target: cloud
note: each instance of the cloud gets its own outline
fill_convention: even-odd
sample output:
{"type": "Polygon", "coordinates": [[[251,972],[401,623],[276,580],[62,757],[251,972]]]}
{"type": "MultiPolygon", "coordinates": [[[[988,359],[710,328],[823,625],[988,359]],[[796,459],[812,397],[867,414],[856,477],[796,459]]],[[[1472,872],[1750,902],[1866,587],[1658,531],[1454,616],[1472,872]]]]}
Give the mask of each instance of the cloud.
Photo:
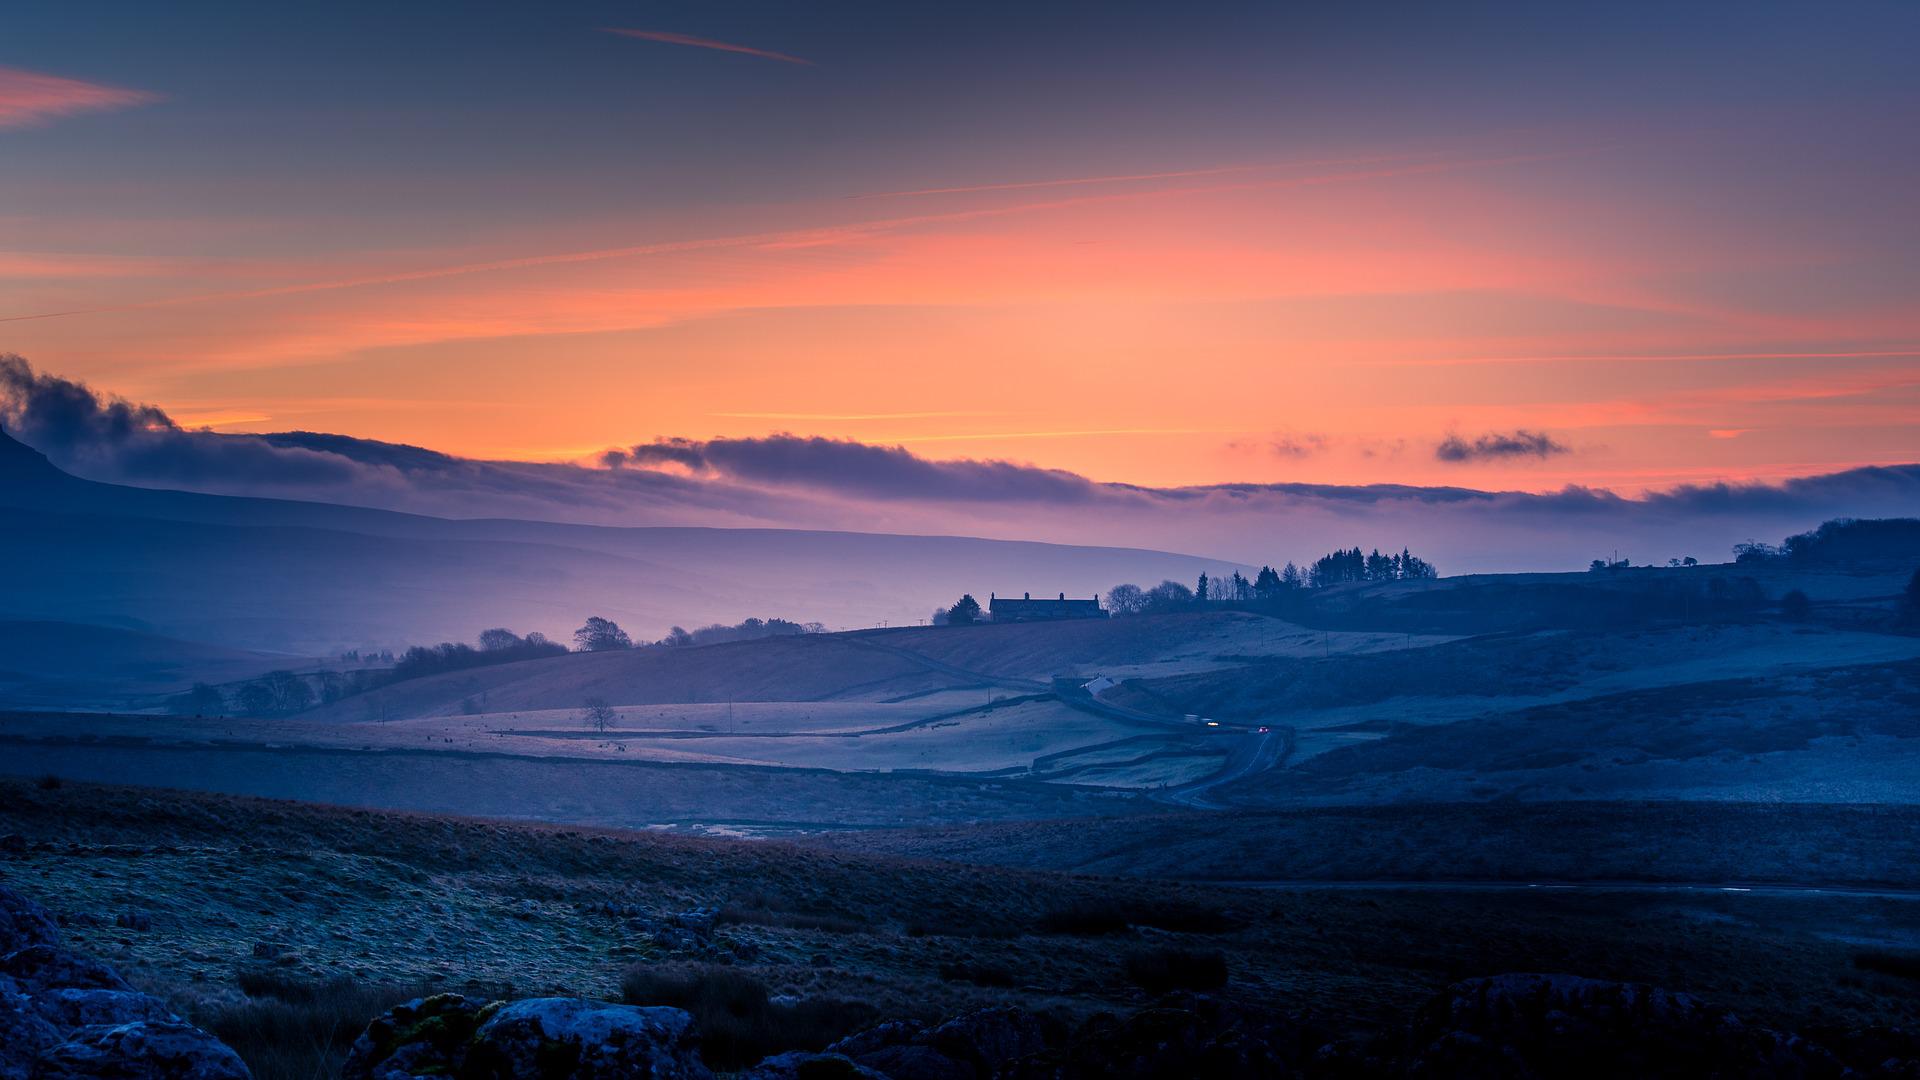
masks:
{"type": "MultiPolygon", "coordinates": [[[[665,438],[604,452],[600,466],[467,459],[422,448],[323,433],[230,434],[184,427],[156,406],[127,401],[57,376],[37,373],[19,356],[0,356],[0,422],[59,466],[89,478],[149,486],[332,502],[462,518],[513,518],[629,526],[676,525],[777,527],[978,536],[1206,553],[1246,563],[1309,559],[1333,547],[1410,545],[1449,572],[1583,568],[1600,540],[1641,562],[1685,554],[1722,557],[1737,540],[1786,536],[1833,517],[1920,516],[1920,465],[1869,467],[1772,483],[1696,483],[1634,497],[1578,486],[1542,493],[1388,484],[1239,483],[1163,488],[1097,481],[1068,471],[999,460],[930,460],[900,446],[784,434],[760,438],[665,438]]],[[[1459,443],[1474,452],[1482,442],[1536,444],[1546,436],[1522,431],[1459,443]]]]}
{"type": "Polygon", "coordinates": [[[159,100],[158,95],[0,66],[0,130],[38,126],[60,118],[87,112],[107,111],[137,106],[159,100]]]}
{"type": "Polygon", "coordinates": [[[1450,435],[1437,445],[1434,453],[1437,460],[1452,463],[1505,460],[1529,457],[1542,458],[1570,452],[1570,448],[1556,441],[1544,433],[1520,429],[1510,433],[1489,433],[1469,442],[1458,435],[1450,435]]]}
{"type": "Polygon", "coordinates": [[[1305,458],[1325,452],[1329,444],[1329,440],[1325,435],[1308,433],[1301,435],[1289,435],[1277,437],[1269,443],[1269,449],[1277,456],[1291,458],[1305,458]]]}
{"type": "Polygon", "coordinates": [[[766,491],[748,490],[639,470],[620,476],[574,465],[470,460],[415,447],[323,433],[230,434],[184,427],[159,408],[100,393],[82,383],[37,372],[20,356],[0,354],[0,425],[68,471],[95,480],[222,493],[302,498],[458,517],[497,516],[651,524],[825,524],[827,511],[766,491]]]}
{"type": "Polygon", "coordinates": [[[676,466],[700,475],[773,486],[796,485],[874,499],[950,500],[968,502],[990,500],[1084,502],[1094,497],[1102,486],[1070,472],[998,461],[931,461],[898,446],[878,446],[855,441],[781,434],[763,438],[730,438],[701,441],[673,438],[606,452],[601,461],[612,468],[676,466]]]}
{"type": "Polygon", "coordinates": [[[602,28],[603,32],[642,40],[722,51],[758,57],[801,66],[814,66],[812,61],[791,55],[710,39],[669,32],[607,27],[602,28]]]}
{"type": "Polygon", "coordinates": [[[348,481],[354,472],[346,462],[297,448],[278,448],[256,439],[231,439],[183,429],[159,408],[99,395],[84,384],[36,372],[18,355],[0,355],[0,415],[10,430],[60,463],[105,466],[116,476],[127,479],[169,481],[215,480],[243,483],[268,479],[300,483],[348,481]]]}

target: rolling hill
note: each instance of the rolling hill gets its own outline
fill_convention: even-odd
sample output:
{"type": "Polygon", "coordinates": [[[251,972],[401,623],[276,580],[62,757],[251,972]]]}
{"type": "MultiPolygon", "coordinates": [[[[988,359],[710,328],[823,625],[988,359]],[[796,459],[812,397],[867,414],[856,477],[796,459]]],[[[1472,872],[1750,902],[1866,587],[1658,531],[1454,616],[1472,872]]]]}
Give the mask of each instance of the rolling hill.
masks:
{"type": "Polygon", "coordinates": [[[61,472],[38,453],[0,432],[0,503],[9,525],[0,535],[0,618],[98,623],[236,648],[316,655],[343,649],[469,639],[482,628],[503,625],[563,638],[589,614],[604,615],[651,639],[670,627],[775,615],[836,626],[913,622],[962,593],[1035,588],[1087,595],[1124,580],[1186,579],[1233,564],[1165,552],[949,537],[765,529],[615,528],[514,520],[456,520],[325,504],[144,489],[86,481],[61,472]]]}
{"type": "Polygon", "coordinates": [[[110,708],[145,702],[198,680],[213,683],[252,678],[272,669],[299,666],[300,659],[180,640],[125,629],[51,621],[0,621],[0,703],[10,707],[65,707],[110,708]]]}

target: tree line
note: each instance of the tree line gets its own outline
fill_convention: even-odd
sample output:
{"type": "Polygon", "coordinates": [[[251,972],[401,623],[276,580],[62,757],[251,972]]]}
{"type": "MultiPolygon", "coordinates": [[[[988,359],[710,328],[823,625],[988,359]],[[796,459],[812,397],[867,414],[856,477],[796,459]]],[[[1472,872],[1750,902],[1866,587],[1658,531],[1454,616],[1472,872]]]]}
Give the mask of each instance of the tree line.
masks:
{"type": "MultiPolygon", "coordinates": [[[[1437,567],[1405,548],[1399,553],[1366,552],[1358,547],[1329,553],[1303,569],[1289,561],[1280,570],[1264,564],[1252,579],[1237,570],[1226,576],[1200,574],[1193,588],[1169,579],[1147,589],[1131,583],[1113,586],[1104,596],[1104,608],[1112,615],[1123,616],[1184,611],[1211,604],[1276,604],[1307,590],[1354,582],[1437,579],[1437,567]]],[[[969,625],[989,617],[970,593],[949,607],[936,609],[931,620],[934,625],[969,625]]]]}
{"type": "Polygon", "coordinates": [[[1346,583],[1433,579],[1439,577],[1436,566],[1405,549],[1397,554],[1382,554],[1377,548],[1369,553],[1357,547],[1329,552],[1303,569],[1290,561],[1279,569],[1264,564],[1252,579],[1236,570],[1225,576],[1200,574],[1193,588],[1170,580],[1145,589],[1133,584],[1114,585],[1105,596],[1105,607],[1114,615],[1154,614],[1191,609],[1212,604],[1276,604],[1307,591],[1346,583]]]}
{"type": "MultiPolygon", "coordinates": [[[[573,650],[535,631],[522,636],[506,628],[488,628],[478,635],[477,644],[454,642],[412,646],[395,658],[391,652],[366,653],[364,659],[383,657],[392,660],[392,667],[341,671],[298,672],[280,669],[237,684],[215,686],[201,681],[165,702],[168,711],[178,715],[211,716],[234,714],[249,716],[286,716],[400,682],[449,672],[580,652],[677,647],[777,636],[822,633],[827,629],[818,622],[799,623],[779,618],[748,618],[735,625],[715,624],[689,631],[676,625],[659,641],[636,643],[629,633],[612,620],[593,615],[573,634],[573,650]]],[[[362,659],[357,650],[342,659],[362,659]]]]}

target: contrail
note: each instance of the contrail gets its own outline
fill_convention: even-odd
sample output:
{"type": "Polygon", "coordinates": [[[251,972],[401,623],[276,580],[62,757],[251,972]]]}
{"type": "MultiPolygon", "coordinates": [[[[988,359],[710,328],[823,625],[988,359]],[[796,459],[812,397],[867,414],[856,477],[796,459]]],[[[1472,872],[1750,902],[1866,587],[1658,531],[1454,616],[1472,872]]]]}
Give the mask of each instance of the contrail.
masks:
{"type": "Polygon", "coordinates": [[[844,196],[850,200],[877,199],[1044,188],[1050,187],[1104,184],[1201,177],[1254,171],[1370,164],[1432,155],[1397,154],[1356,158],[1313,160],[1294,162],[1237,164],[1186,170],[968,185],[867,193],[844,196]]]}
{"type": "Polygon", "coordinates": [[[710,39],[675,33],[622,28],[605,27],[602,32],[643,40],[722,51],[758,57],[803,66],[814,66],[812,61],[787,54],[710,39]]]}

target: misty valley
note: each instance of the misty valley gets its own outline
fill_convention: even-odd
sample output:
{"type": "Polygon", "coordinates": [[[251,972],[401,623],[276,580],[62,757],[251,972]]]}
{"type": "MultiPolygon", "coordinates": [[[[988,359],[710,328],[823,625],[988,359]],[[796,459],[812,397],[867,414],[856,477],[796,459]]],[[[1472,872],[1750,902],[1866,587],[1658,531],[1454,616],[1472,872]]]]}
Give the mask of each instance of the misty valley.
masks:
{"type": "Polygon", "coordinates": [[[1920,1080],[1920,16],[1916,0],[1535,3],[797,3],[787,0],[346,3],[90,2],[0,4],[0,1080],[1920,1080]]]}
{"type": "MultiPolygon", "coordinates": [[[[1108,582],[1089,599],[964,594],[914,626],[847,628],[774,616],[639,637],[607,616],[583,617],[572,634],[490,628],[460,642],[368,638],[392,626],[426,636],[493,595],[513,524],[461,522],[82,482],[7,439],[8,564],[16,568],[0,683],[0,857],[8,886],[54,907],[60,946],[114,965],[74,990],[28,972],[50,994],[130,994],[216,1038],[258,1075],[387,1075],[367,1059],[406,1052],[465,1075],[527,1035],[489,1030],[490,1001],[625,1002],[689,1017],[685,1028],[628,1030],[592,1053],[629,1053],[625,1039],[742,1075],[1024,1076],[1482,1073],[1488,1044],[1551,1071],[1569,1050],[1530,1009],[1582,1017],[1602,1074],[1659,1053],[1803,1071],[1864,1070],[1912,1023],[1920,908],[1920,521],[1832,521],[1773,544],[1654,566],[1608,558],[1568,573],[1442,575],[1424,558],[1350,549],[1279,570],[1156,554],[976,544],[979,581],[1194,571],[1193,584],[1108,582]],[[281,574],[269,604],[248,577],[287,560],[379,551],[398,531],[484,552],[427,566],[396,605],[391,575],[369,554],[354,574],[281,574]],[[220,537],[220,559],[169,536],[187,527],[220,537]],[[382,629],[308,615],[384,611],[382,629]],[[471,1031],[472,1049],[407,1031],[471,1031]]],[[[636,530],[591,539],[672,579],[711,572],[678,538],[636,530]]],[[[625,612],[618,597],[573,595],[563,574],[538,603],[625,612]]],[[[851,546],[828,573],[844,583],[875,574],[869,554],[851,546]]],[[[33,900],[8,892],[17,936],[47,918],[33,900]]],[[[805,588],[778,597],[799,616],[805,588]]]]}

